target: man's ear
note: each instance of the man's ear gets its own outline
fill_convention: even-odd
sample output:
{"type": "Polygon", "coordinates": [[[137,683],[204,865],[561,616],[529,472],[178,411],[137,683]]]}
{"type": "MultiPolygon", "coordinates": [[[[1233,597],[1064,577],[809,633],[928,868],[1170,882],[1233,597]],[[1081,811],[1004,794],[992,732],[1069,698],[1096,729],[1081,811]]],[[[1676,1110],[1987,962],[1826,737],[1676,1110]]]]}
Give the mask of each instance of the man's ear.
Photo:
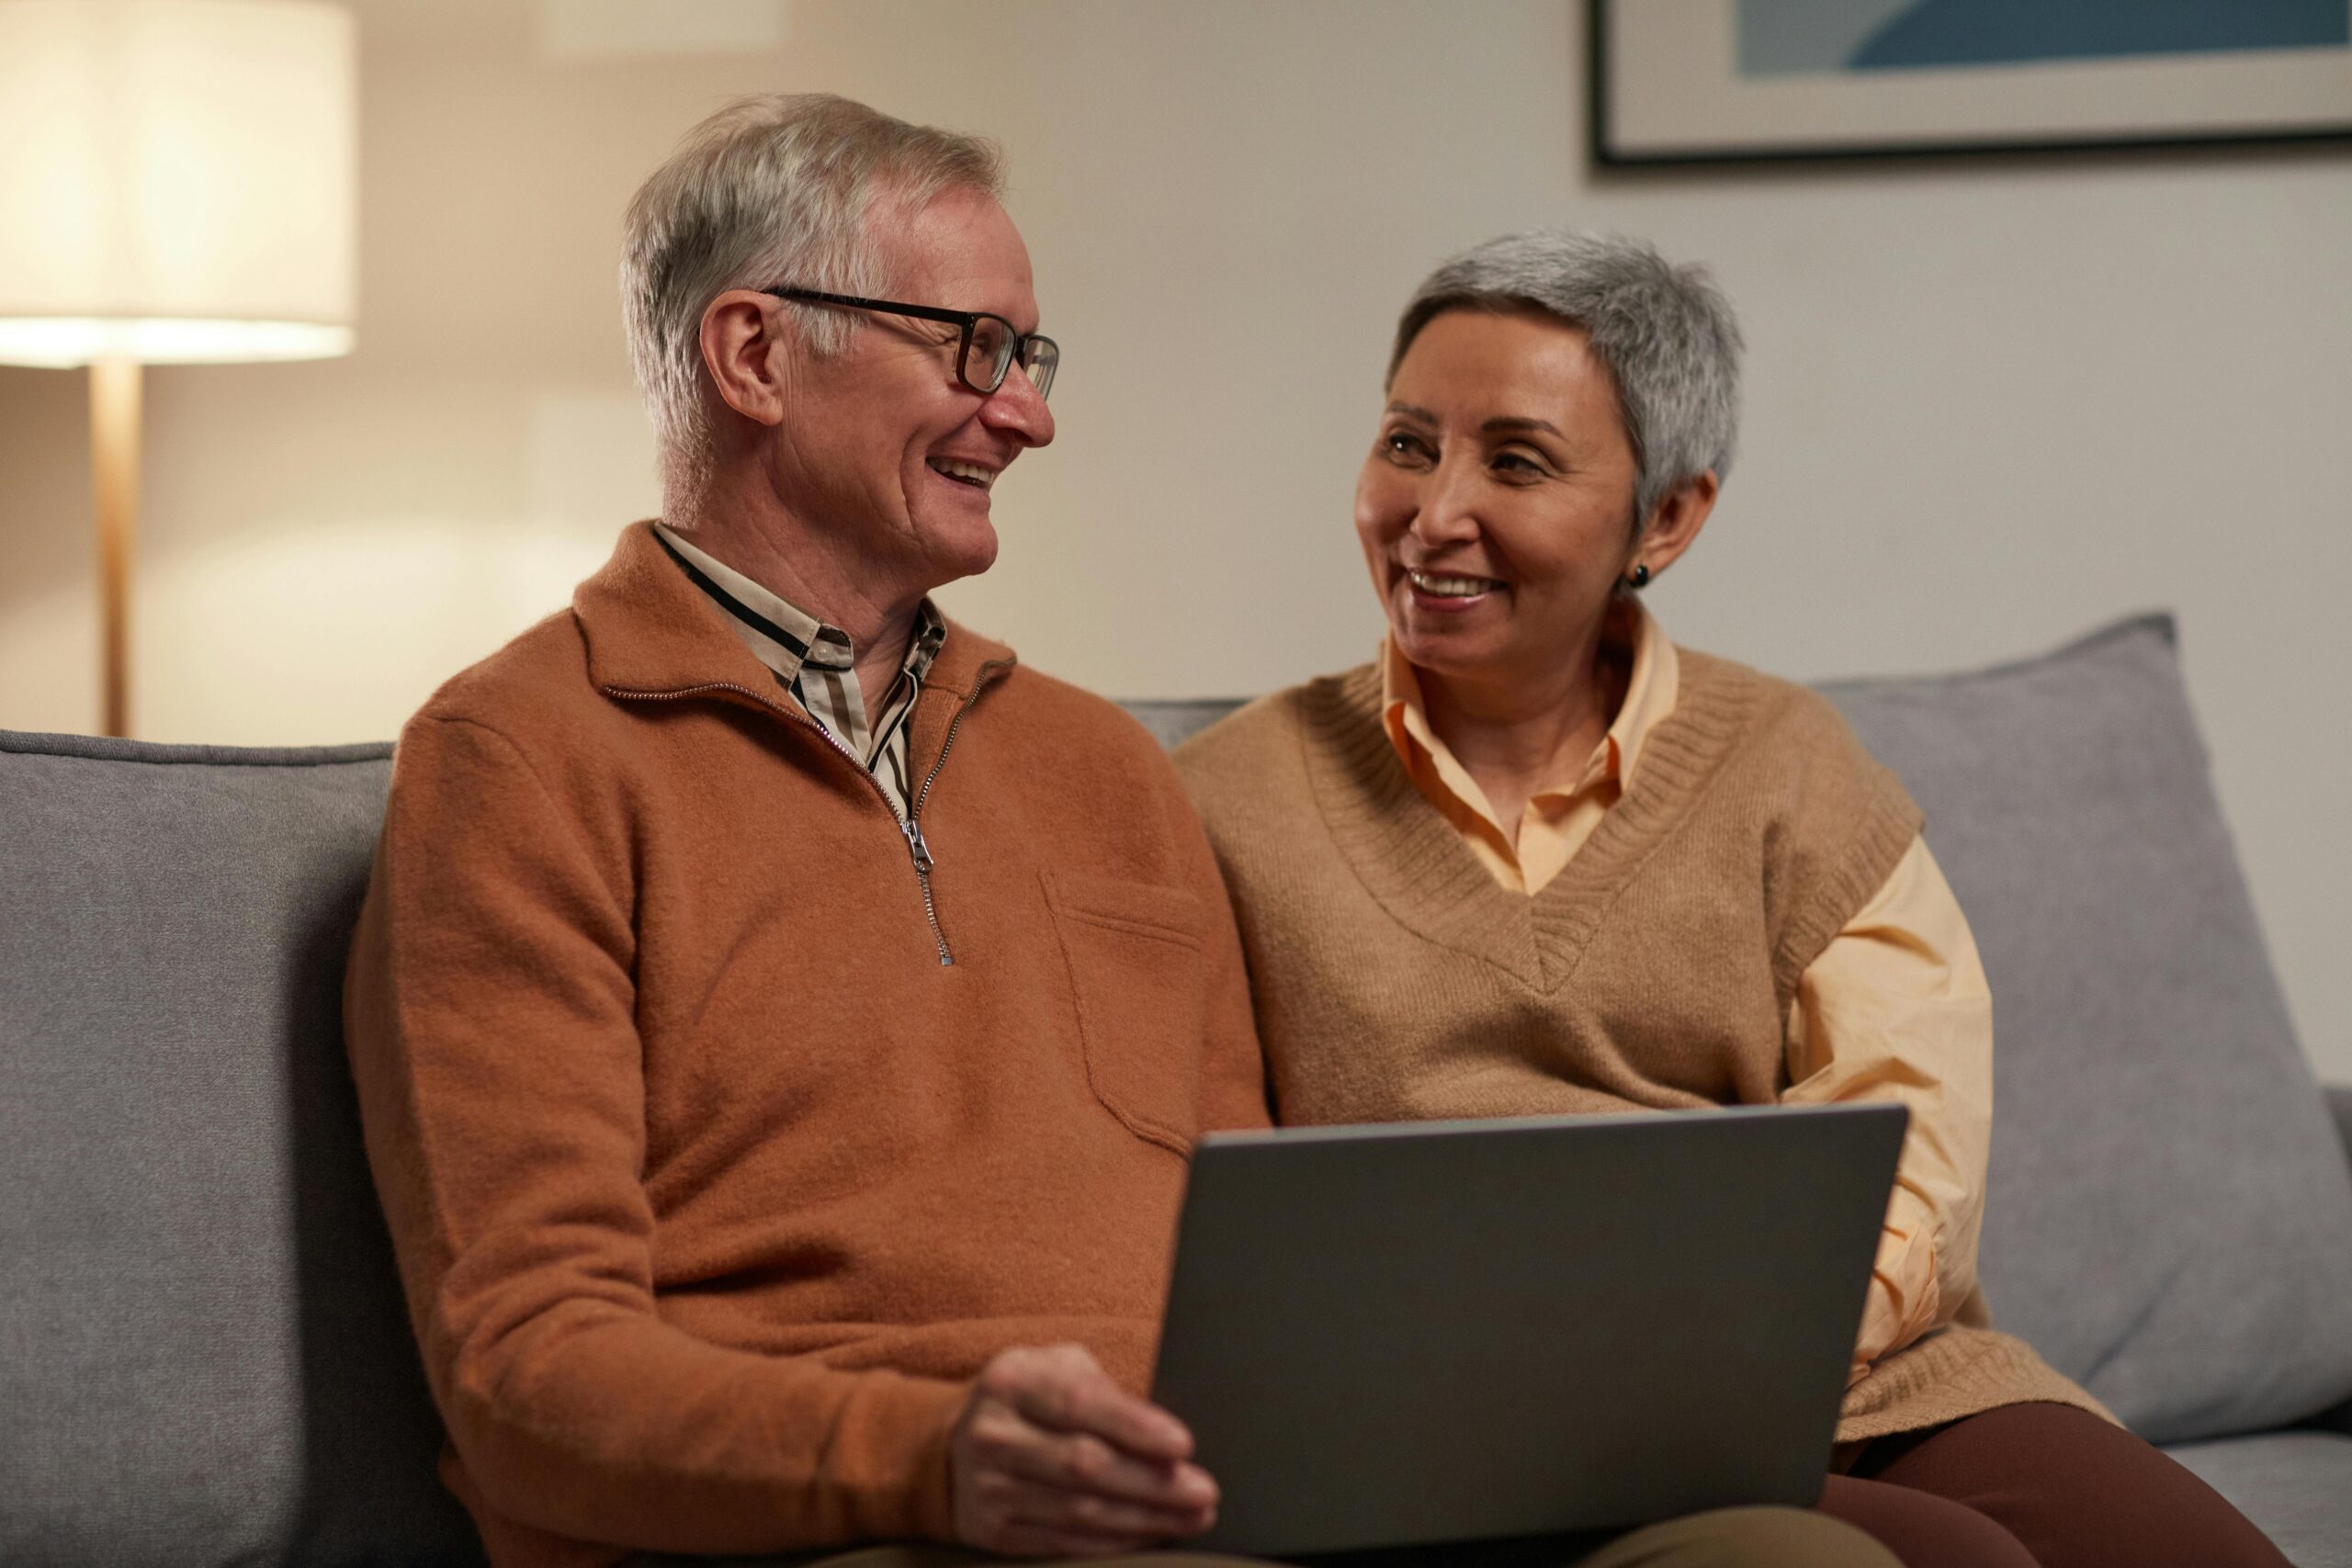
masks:
{"type": "Polygon", "coordinates": [[[1628,568],[1646,566],[1649,579],[1661,574],[1695,542],[1713,507],[1721,488],[1714,473],[1710,470],[1679,483],[1659,499],[1645,524],[1628,568]]]}
{"type": "Polygon", "coordinates": [[[699,349],[718,396],[734,412],[759,423],[774,427],[784,421],[786,336],[794,332],[786,312],[776,310],[770,297],[750,290],[737,289],[721,293],[706,308],[699,323],[699,349]]]}

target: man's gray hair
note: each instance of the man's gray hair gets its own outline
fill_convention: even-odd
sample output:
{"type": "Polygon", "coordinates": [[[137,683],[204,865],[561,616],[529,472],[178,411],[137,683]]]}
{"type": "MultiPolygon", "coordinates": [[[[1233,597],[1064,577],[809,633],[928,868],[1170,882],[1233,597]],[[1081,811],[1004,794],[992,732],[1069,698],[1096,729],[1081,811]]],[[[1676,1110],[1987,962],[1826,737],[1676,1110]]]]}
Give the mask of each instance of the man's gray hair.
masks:
{"type": "Polygon", "coordinates": [[[1671,265],[1646,242],[1552,229],[1517,233],[1490,241],[1445,262],[1420,285],[1400,318],[1387,375],[1391,383],[1410,344],[1432,319],[1451,310],[1539,310],[1585,331],[1593,350],[1611,373],[1637,465],[1634,525],[1645,525],[1657,502],[1678,484],[1712,470],[1719,481],[1727,476],[1736,446],[1741,337],[1730,303],[1702,265],[1671,265]]]}
{"type": "MultiPolygon", "coordinates": [[[[625,322],[636,379],[653,423],[662,459],[666,511],[685,524],[711,477],[714,393],[707,389],[699,340],[701,316],[710,301],[725,290],[787,285],[871,298],[888,292],[888,256],[867,222],[880,203],[911,213],[951,187],[970,187],[1001,199],[1004,179],[1000,152],[985,140],[900,120],[832,94],[753,96],[736,100],[701,122],[638,191],[627,211],[620,275],[625,322]]],[[[838,354],[859,326],[859,313],[787,302],[815,354],[838,354]]]]}

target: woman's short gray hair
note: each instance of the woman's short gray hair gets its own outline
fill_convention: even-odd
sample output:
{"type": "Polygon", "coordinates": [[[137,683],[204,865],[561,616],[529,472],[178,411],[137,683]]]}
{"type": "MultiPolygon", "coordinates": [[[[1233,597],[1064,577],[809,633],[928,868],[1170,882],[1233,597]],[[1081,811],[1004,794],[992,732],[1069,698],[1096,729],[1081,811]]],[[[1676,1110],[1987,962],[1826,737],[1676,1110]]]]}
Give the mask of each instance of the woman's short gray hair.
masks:
{"type": "MultiPolygon", "coordinates": [[[[888,292],[887,256],[872,241],[867,220],[882,197],[911,212],[951,187],[971,187],[1001,199],[1003,183],[1001,154],[986,140],[903,121],[835,95],[759,95],[736,100],[701,122],[638,191],[627,212],[620,276],[625,323],[636,378],[654,426],[662,458],[666,511],[691,510],[710,476],[712,423],[699,342],[701,316],[711,299],[729,289],[785,285],[869,297],[888,292]]],[[[859,325],[854,312],[788,303],[816,354],[837,354],[859,325]]]]}
{"type": "Polygon", "coordinates": [[[1657,502],[1676,485],[1712,470],[1719,481],[1727,476],[1736,446],[1741,335],[1729,302],[1702,265],[1671,265],[1647,243],[1623,237],[1553,230],[1514,233],[1487,242],[1443,263],[1420,285],[1400,318],[1387,375],[1391,382],[1410,344],[1432,319],[1451,310],[1539,310],[1581,329],[1612,377],[1637,466],[1634,524],[1645,524],[1657,502]]]}

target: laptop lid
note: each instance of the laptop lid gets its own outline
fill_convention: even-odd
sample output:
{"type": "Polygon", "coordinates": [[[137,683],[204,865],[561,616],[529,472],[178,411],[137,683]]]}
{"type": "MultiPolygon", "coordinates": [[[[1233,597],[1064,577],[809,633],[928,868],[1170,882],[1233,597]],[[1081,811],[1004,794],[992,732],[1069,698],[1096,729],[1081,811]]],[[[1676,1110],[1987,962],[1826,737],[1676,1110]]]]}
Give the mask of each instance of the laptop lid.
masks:
{"type": "Polygon", "coordinates": [[[1195,1152],[1180,1226],[1153,1397],[1185,1421],[1223,1495],[1218,1525],[1190,1547],[1270,1555],[1631,1526],[1703,1508],[1765,1502],[1809,1506],[1818,1496],[1907,1114],[1898,1106],[1760,1109],[1299,1129],[1208,1136],[1195,1152]]]}

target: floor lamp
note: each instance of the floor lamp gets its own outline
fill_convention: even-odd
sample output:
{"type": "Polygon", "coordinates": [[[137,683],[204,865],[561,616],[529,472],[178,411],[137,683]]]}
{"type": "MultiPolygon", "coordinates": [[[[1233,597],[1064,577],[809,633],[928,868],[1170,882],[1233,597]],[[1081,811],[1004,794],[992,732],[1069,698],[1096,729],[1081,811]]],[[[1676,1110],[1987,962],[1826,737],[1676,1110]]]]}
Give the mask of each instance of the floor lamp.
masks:
{"type": "Polygon", "coordinates": [[[0,0],[0,364],[88,369],[99,574],[104,734],[130,732],[130,652],[138,502],[142,365],[318,358],[350,352],[355,287],[356,31],[348,13],[322,0],[0,0]]]}

